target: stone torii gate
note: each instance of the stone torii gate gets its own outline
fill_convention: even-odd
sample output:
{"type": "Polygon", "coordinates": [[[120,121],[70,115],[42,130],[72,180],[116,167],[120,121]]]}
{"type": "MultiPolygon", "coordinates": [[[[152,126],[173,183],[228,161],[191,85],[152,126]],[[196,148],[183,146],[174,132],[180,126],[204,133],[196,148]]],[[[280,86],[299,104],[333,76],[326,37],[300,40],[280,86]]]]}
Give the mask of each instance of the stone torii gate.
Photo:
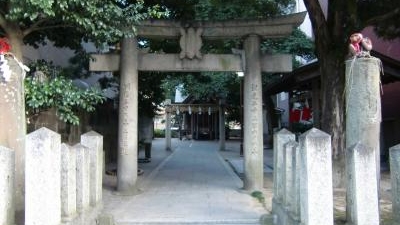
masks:
{"type": "Polygon", "coordinates": [[[128,195],[133,194],[137,191],[136,183],[137,179],[137,154],[138,148],[137,144],[138,100],[138,71],[219,71],[244,72],[244,171],[245,175],[244,184],[244,189],[250,191],[263,189],[263,159],[262,92],[261,72],[290,72],[292,68],[292,55],[270,55],[262,54],[260,48],[261,39],[280,38],[290,35],[294,28],[303,23],[306,12],[265,19],[251,20],[235,20],[220,22],[214,22],[194,21],[183,26],[178,22],[159,20],[144,21],[136,27],[136,37],[129,38],[124,38],[121,42],[121,54],[102,54],[92,55],[96,59],[90,63],[90,71],[120,71],[120,95],[119,108],[117,192],[128,195]],[[180,54],[159,54],[145,53],[138,51],[137,37],[157,39],[179,39],[181,50],[180,54]],[[239,50],[237,54],[202,54],[200,50],[202,45],[202,39],[236,39],[244,39],[243,50],[239,50]]]}

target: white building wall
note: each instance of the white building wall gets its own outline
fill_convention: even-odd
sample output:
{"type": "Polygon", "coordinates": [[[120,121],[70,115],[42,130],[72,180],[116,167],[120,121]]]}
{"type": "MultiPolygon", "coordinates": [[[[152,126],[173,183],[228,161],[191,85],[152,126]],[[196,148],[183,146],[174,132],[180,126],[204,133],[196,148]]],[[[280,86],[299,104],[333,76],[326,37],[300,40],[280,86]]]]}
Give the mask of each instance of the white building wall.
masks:
{"type": "MultiPolygon", "coordinates": [[[[65,67],[69,65],[69,59],[75,55],[75,51],[68,48],[58,48],[53,45],[50,41],[47,45],[41,45],[37,48],[32,47],[27,45],[23,46],[23,59],[25,64],[28,64],[37,60],[42,59],[48,61],[52,61],[54,65],[58,66],[65,67]]],[[[96,48],[93,44],[89,43],[82,43],[82,45],[87,52],[97,52],[96,48]]]]}
{"type": "MultiPolygon", "coordinates": [[[[309,17],[308,13],[305,18],[303,23],[299,26],[300,30],[301,30],[309,37],[313,38],[313,34],[311,22],[309,18],[309,17]]],[[[302,0],[296,0],[296,5],[295,12],[302,12],[307,11],[306,6],[305,8],[304,1],[302,0]]]]}

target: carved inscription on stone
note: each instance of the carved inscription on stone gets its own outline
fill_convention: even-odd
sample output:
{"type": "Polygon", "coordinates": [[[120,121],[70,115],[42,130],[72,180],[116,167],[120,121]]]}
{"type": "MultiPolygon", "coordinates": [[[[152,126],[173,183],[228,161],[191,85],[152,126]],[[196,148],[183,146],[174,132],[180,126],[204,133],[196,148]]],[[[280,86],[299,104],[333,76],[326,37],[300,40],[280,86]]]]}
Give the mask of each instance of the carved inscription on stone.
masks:
{"type": "Polygon", "coordinates": [[[201,59],[202,57],[200,50],[202,46],[202,42],[201,35],[203,31],[202,27],[196,29],[192,27],[190,27],[186,29],[182,28],[180,30],[181,35],[180,42],[181,51],[180,54],[180,59],[187,58],[192,59],[196,58],[201,59]]]}
{"type": "Polygon", "coordinates": [[[130,122],[130,97],[131,99],[130,93],[132,92],[133,86],[130,82],[125,84],[121,84],[120,99],[120,126],[119,124],[120,130],[120,141],[119,139],[120,150],[119,154],[122,155],[127,155],[129,154],[128,150],[129,146],[130,136],[129,138],[130,130],[129,132],[130,126],[129,128],[130,122]]]}
{"type": "MultiPolygon", "coordinates": [[[[259,133],[258,126],[259,122],[257,117],[253,114],[251,120],[251,133],[253,134],[251,137],[251,147],[250,154],[253,155],[257,155],[258,153],[257,149],[258,145],[257,145],[259,133]]],[[[256,112],[259,110],[258,105],[259,99],[257,93],[258,89],[258,85],[256,84],[252,84],[251,87],[251,111],[256,112]]]]}

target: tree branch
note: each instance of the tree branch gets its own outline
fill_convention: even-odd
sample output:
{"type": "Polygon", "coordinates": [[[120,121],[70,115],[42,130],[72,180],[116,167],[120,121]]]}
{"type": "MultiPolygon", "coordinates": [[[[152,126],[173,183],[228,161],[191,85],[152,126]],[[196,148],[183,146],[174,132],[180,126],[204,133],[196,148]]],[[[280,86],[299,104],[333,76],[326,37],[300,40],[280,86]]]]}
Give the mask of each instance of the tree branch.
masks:
{"type": "Polygon", "coordinates": [[[400,15],[400,8],[397,8],[385,14],[373,17],[367,20],[365,24],[367,25],[365,26],[371,25],[375,25],[386,20],[391,18],[397,15],[400,15]]]}
{"type": "Polygon", "coordinates": [[[317,50],[326,49],[326,45],[330,43],[331,38],[332,38],[329,32],[328,25],[325,16],[318,0],[304,0],[304,3],[306,7],[312,24],[313,30],[315,37],[315,41],[317,53],[319,59],[322,53],[317,50]]]}
{"type": "Polygon", "coordinates": [[[40,25],[49,20],[47,19],[41,19],[37,21],[28,28],[23,31],[23,35],[26,36],[31,33],[38,30],[39,28],[40,30],[40,25]]]}
{"type": "Polygon", "coordinates": [[[31,27],[27,29],[23,32],[24,36],[25,36],[33,32],[38,31],[50,29],[63,28],[70,28],[75,26],[70,25],[60,24],[58,25],[41,26],[33,27],[31,27]]]}
{"type": "Polygon", "coordinates": [[[7,21],[6,20],[3,14],[1,12],[0,15],[0,28],[1,26],[4,30],[5,29],[7,21]]]}

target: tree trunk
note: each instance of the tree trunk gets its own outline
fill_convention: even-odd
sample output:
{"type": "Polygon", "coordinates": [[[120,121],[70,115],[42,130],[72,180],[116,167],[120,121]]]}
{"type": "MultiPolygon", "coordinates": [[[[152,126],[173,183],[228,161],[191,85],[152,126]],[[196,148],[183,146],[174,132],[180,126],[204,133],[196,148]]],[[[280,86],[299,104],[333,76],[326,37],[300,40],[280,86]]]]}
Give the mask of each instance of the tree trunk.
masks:
{"type": "Polygon", "coordinates": [[[316,52],[320,66],[321,80],[321,129],[325,132],[331,135],[332,143],[333,174],[333,183],[334,187],[343,187],[345,184],[345,144],[344,99],[344,73],[345,75],[344,63],[347,47],[345,34],[345,30],[349,30],[354,23],[351,20],[355,18],[348,16],[355,14],[353,6],[354,0],[348,0],[328,1],[328,6],[327,15],[325,15],[318,0],[304,0],[312,24],[315,37],[316,52]]]}
{"type": "Polygon", "coordinates": [[[276,113],[275,112],[275,106],[272,98],[274,97],[270,95],[266,93],[267,94],[263,94],[264,104],[265,102],[267,114],[265,115],[268,126],[268,135],[264,141],[267,145],[268,146],[273,146],[273,140],[274,128],[277,128],[278,126],[278,117],[276,113]]]}
{"type": "Polygon", "coordinates": [[[266,117],[268,125],[268,133],[272,135],[273,135],[273,129],[277,127],[278,127],[278,117],[276,113],[275,112],[275,106],[272,98],[274,97],[267,94],[268,95],[264,95],[265,104],[267,109],[267,113],[266,117]]]}
{"type": "Polygon", "coordinates": [[[327,55],[325,60],[321,60],[320,68],[321,74],[321,97],[322,101],[321,112],[321,129],[331,135],[332,145],[333,173],[333,183],[334,187],[344,187],[345,183],[345,132],[344,109],[344,65],[342,60],[338,60],[337,57],[331,55],[327,55]]]}

